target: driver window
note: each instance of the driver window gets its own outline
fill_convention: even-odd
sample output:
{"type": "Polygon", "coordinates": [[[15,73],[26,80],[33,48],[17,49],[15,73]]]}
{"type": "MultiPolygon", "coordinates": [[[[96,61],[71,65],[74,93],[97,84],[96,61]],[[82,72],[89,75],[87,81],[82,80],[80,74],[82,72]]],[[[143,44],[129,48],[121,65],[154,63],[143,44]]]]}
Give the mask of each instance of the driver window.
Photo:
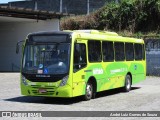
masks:
{"type": "Polygon", "coordinates": [[[76,44],[78,43],[76,43],[74,47],[74,72],[79,71],[77,70],[81,69],[85,67],[87,63],[86,54],[86,45],[81,43],[76,44]]]}

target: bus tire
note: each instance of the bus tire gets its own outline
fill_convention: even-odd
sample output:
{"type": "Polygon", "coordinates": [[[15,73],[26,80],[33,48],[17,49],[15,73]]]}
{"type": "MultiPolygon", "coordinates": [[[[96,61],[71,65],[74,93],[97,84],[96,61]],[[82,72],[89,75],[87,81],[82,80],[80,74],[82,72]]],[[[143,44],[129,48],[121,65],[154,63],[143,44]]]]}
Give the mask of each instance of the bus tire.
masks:
{"type": "Polygon", "coordinates": [[[129,92],[131,89],[131,76],[127,74],[125,78],[125,81],[124,92],[129,92]]]}
{"type": "Polygon", "coordinates": [[[85,93],[84,98],[85,101],[92,99],[93,95],[93,86],[91,82],[88,82],[86,85],[85,93]]]}

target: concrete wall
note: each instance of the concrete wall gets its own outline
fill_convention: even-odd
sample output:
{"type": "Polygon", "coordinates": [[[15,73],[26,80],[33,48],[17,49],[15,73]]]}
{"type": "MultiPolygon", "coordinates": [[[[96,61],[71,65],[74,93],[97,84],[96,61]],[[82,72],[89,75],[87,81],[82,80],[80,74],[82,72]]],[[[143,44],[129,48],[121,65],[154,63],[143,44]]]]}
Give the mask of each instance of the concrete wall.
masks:
{"type": "Polygon", "coordinates": [[[16,45],[17,41],[24,40],[27,34],[32,33],[30,32],[46,31],[59,30],[59,20],[57,19],[53,20],[41,21],[20,22],[16,22],[4,23],[6,22],[0,23],[1,28],[0,26],[0,71],[19,71],[20,65],[20,60],[21,58],[20,53],[18,56],[15,52],[16,48],[16,45]]]}

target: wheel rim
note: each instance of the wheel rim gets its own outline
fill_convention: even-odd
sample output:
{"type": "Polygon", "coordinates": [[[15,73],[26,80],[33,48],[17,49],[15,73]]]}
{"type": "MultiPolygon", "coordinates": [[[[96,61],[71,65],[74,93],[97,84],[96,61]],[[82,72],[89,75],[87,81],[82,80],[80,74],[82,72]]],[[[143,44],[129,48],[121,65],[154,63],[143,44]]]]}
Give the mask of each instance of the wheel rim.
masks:
{"type": "Polygon", "coordinates": [[[128,90],[130,90],[131,84],[130,80],[131,79],[127,78],[127,85],[126,86],[128,90]]]}
{"type": "Polygon", "coordinates": [[[87,98],[91,98],[92,96],[92,86],[89,84],[87,84],[86,90],[86,94],[87,98]]]}

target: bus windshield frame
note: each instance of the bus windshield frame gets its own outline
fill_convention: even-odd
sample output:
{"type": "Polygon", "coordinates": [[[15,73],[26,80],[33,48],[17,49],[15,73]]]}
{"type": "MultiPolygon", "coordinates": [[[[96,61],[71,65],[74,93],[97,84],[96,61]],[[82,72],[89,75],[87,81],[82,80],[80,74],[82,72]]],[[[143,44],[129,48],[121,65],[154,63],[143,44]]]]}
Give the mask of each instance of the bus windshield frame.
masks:
{"type": "Polygon", "coordinates": [[[69,72],[70,64],[71,46],[71,38],[68,36],[70,35],[52,34],[42,34],[38,35],[30,35],[26,41],[22,63],[22,73],[27,74],[52,75],[59,75],[68,74],[69,72]]]}

